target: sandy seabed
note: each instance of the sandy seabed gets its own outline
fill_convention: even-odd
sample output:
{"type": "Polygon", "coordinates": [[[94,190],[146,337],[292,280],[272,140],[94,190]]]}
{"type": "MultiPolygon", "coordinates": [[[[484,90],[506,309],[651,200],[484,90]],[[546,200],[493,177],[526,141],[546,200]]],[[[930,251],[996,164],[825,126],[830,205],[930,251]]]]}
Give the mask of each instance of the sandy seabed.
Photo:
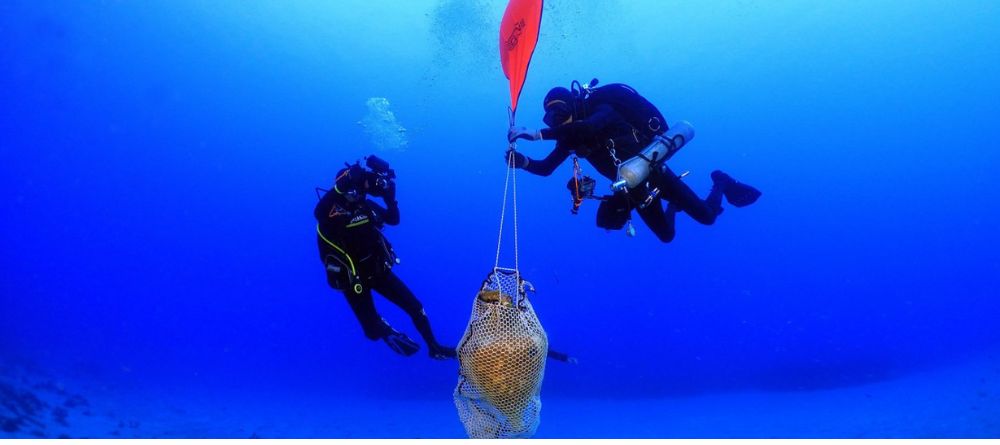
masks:
{"type": "MultiPolygon", "coordinates": [[[[542,393],[543,409],[537,438],[1000,438],[1000,359],[992,357],[915,373],[896,379],[865,385],[815,391],[743,392],[650,399],[601,399],[546,397],[542,393]]],[[[330,394],[269,394],[265,397],[229,392],[166,390],[115,390],[96,384],[44,377],[15,366],[0,368],[0,438],[66,437],[114,438],[465,438],[450,394],[431,400],[340,398],[330,394]]]]}

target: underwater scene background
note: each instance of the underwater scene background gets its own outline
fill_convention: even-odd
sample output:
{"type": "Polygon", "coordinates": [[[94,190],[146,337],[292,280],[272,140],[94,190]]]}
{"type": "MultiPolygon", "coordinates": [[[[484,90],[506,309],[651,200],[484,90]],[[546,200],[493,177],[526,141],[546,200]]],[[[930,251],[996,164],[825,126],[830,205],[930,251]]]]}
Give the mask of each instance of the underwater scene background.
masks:
{"type": "MultiPolygon", "coordinates": [[[[0,382],[2,437],[464,437],[451,398],[458,362],[398,356],[383,344],[365,339],[342,294],[329,288],[316,249],[314,187],[329,188],[342,165],[375,153],[396,170],[402,223],[384,231],[403,261],[394,269],[424,304],[439,340],[454,346],[465,329],[475,293],[494,262],[504,180],[509,94],[497,52],[497,31],[505,0],[375,1],[6,1],[0,4],[0,382]]],[[[548,361],[538,437],[1000,437],[999,232],[1000,94],[1000,3],[989,1],[547,1],[538,42],[518,108],[517,125],[540,128],[544,93],[574,80],[627,83],[656,104],[670,122],[690,120],[698,136],[669,162],[701,196],[709,191],[711,170],[721,169],[764,192],[757,204],[726,210],[711,227],[679,215],[676,240],[664,245],[636,218],[637,237],[597,228],[592,201],[573,216],[566,183],[573,171],[569,161],[548,178],[517,172],[519,267],[538,290],[531,299],[552,347],[578,358],[579,364],[548,361]]],[[[382,316],[397,329],[418,338],[409,317],[383,299],[375,299],[382,316]]],[[[553,142],[520,142],[517,148],[535,160],[549,153],[553,142]]],[[[508,243],[502,263],[514,260],[508,243]]]]}

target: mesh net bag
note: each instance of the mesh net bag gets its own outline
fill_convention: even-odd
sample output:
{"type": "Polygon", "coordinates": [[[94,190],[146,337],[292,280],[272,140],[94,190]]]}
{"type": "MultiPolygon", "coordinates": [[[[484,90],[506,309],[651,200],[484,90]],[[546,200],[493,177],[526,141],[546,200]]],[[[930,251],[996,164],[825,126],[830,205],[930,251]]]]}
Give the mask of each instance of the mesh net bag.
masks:
{"type": "Polygon", "coordinates": [[[540,393],[548,347],[547,336],[526,296],[525,287],[531,286],[515,272],[496,268],[484,282],[475,300],[470,321],[457,349],[460,367],[458,384],[454,392],[454,400],[461,420],[470,438],[529,438],[537,431],[541,406],[540,393]]]}

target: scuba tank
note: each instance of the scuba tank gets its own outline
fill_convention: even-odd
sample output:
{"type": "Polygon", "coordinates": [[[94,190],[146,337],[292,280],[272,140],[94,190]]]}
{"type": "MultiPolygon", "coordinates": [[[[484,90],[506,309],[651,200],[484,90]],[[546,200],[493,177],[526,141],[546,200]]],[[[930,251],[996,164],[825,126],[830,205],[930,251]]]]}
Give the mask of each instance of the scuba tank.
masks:
{"type": "Polygon", "coordinates": [[[649,175],[652,164],[662,163],[668,160],[694,137],[694,129],[692,125],[684,120],[676,123],[667,131],[661,135],[655,135],[652,142],[636,156],[621,163],[618,168],[619,180],[612,184],[612,189],[616,191],[634,188],[644,182],[649,175]]]}
{"type": "Polygon", "coordinates": [[[649,175],[651,164],[665,162],[694,137],[694,130],[690,123],[683,121],[677,123],[675,128],[668,126],[661,112],[648,100],[631,87],[620,83],[613,83],[598,87],[598,78],[586,84],[581,84],[574,79],[569,90],[575,95],[574,113],[579,118],[589,115],[588,108],[604,105],[610,106],[634,129],[627,142],[647,145],[639,154],[620,163],[618,179],[611,187],[615,191],[634,188],[644,182],[649,175]]]}

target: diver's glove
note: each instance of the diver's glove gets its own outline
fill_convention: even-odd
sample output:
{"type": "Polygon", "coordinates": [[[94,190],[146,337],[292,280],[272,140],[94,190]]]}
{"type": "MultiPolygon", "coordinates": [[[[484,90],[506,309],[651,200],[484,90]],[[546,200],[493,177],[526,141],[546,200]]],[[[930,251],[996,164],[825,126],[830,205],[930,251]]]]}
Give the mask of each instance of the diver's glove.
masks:
{"type": "Polygon", "coordinates": [[[407,336],[389,327],[389,332],[383,337],[383,341],[395,352],[402,355],[410,356],[419,350],[419,345],[407,336]]]}
{"type": "Polygon", "coordinates": [[[429,354],[432,359],[438,360],[442,360],[453,359],[457,357],[456,349],[452,347],[448,347],[440,345],[428,345],[429,354]]]}
{"type": "Polygon", "coordinates": [[[510,127],[508,134],[508,141],[513,142],[519,139],[524,139],[534,141],[542,139],[541,132],[538,130],[531,129],[524,127],[510,127]]]}
{"type": "Polygon", "coordinates": [[[383,198],[386,203],[396,203],[396,184],[394,180],[388,179],[382,193],[383,198]]]}
{"type": "Polygon", "coordinates": [[[528,158],[519,152],[515,150],[509,148],[505,154],[505,164],[509,166],[511,153],[513,153],[514,158],[513,162],[514,164],[514,168],[525,168],[528,166],[529,162],[528,158]]]}
{"type": "Polygon", "coordinates": [[[578,359],[565,353],[560,352],[550,349],[549,348],[548,354],[548,358],[564,362],[571,364],[578,364],[578,359]]]}

